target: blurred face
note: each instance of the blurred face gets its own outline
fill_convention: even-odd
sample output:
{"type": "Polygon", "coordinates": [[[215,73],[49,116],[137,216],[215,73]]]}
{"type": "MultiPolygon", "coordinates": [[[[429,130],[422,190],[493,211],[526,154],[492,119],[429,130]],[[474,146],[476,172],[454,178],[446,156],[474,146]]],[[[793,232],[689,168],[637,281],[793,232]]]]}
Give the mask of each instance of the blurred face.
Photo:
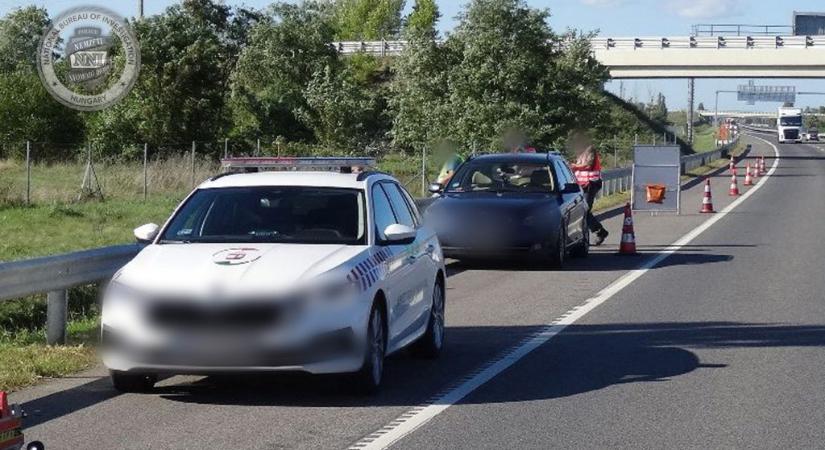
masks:
{"type": "Polygon", "coordinates": [[[587,135],[583,134],[574,134],[571,138],[570,145],[573,150],[577,155],[582,153],[586,150],[592,146],[592,141],[587,135]]]}

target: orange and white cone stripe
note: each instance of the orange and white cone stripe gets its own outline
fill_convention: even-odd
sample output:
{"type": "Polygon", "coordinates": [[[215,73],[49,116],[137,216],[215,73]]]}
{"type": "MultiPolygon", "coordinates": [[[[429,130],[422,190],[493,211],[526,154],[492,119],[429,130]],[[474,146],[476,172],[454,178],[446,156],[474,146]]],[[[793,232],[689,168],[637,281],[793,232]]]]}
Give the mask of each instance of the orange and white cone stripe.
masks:
{"type": "Polygon", "coordinates": [[[707,178],[706,181],[702,206],[700,213],[706,214],[711,213],[715,213],[714,207],[712,201],[711,183],[710,178],[707,178]]]}

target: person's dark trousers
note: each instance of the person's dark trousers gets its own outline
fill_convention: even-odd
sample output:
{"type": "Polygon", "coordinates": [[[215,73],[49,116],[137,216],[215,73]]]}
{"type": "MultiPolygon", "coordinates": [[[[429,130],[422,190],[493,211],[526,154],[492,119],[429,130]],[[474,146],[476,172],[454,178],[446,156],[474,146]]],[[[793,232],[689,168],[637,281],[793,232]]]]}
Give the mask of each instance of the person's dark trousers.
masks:
{"type": "Polygon", "coordinates": [[[590,182],[587,186],[583,188],[589,208],[587,218],[589,227],[591,232],[596,233],[602,232],[604,230],[606,231],[599,220],[593,215],[592,211],[595,199],[602,186],[602,180],[590,182]]]}

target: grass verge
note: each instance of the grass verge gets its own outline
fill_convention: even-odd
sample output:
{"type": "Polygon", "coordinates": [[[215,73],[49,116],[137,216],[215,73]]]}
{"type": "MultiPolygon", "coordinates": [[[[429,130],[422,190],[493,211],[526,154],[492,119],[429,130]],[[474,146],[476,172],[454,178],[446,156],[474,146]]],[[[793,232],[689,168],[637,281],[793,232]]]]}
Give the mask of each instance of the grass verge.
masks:
{"type": "Polygon", "coordinates": [[[96,317],[69,322],[68,331],[69,343],[65,346],[46,346],[44,342],[45,330],[21,331],[10,335],[0,336],[0,390],[12,391],[33,384],[44,378],[51,378],[65,376],[92,367],[97,363],[96,346],[99,323],[96,317]]]}

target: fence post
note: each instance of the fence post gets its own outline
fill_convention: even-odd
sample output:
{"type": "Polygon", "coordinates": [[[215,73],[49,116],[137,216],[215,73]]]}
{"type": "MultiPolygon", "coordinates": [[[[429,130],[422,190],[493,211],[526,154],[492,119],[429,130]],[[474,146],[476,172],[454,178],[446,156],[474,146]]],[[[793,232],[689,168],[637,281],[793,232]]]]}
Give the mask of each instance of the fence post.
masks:
{"type": "Polygon", "coordinates": [[[191,157],[191,176],[192,186],[194,189],[196,183],[195,176],[195,166],[196,146],[196,142],[194,141],[192,142],[191,157]]]}
{"type": "Polygon", "coordinates": [[[421,193],[422,197],[426,197],[427,191],[427,173],[426,154],[427,154],[426,150],[426,146],[422,146],[422,169],[421,184],[422,182],[421,193]]]}
{"type": "Polygon", "coordinates": [[[258,138],[257,141],[256,151],[255,156],[260,156],[260,138],[258,138]]]}
{"type": "Polygon", "coordinates": [[[148,144],[144,142],[143,161],[143,200],[146,201],[148,196],[148,144]]]}
{"type": "Polygon", "coordinates": [[[62,345],[66,343],[66,331],[68,308],[68,297],[67,290],[57,290],[48,292],[47,297],[47,325],[46,336],[48,345],[62,345]]]}
{"type": "Polygon", "coordinates": [[[26,143],[26,205],[30,205],[31,199],[31,144],[29,140],[26,143]]]}
{"type": "Polygon", "coordinates": [[[229,155],[229,139],[227,138],[225,138],[224,147],[224,159],[228,159],[229,155]]]}

